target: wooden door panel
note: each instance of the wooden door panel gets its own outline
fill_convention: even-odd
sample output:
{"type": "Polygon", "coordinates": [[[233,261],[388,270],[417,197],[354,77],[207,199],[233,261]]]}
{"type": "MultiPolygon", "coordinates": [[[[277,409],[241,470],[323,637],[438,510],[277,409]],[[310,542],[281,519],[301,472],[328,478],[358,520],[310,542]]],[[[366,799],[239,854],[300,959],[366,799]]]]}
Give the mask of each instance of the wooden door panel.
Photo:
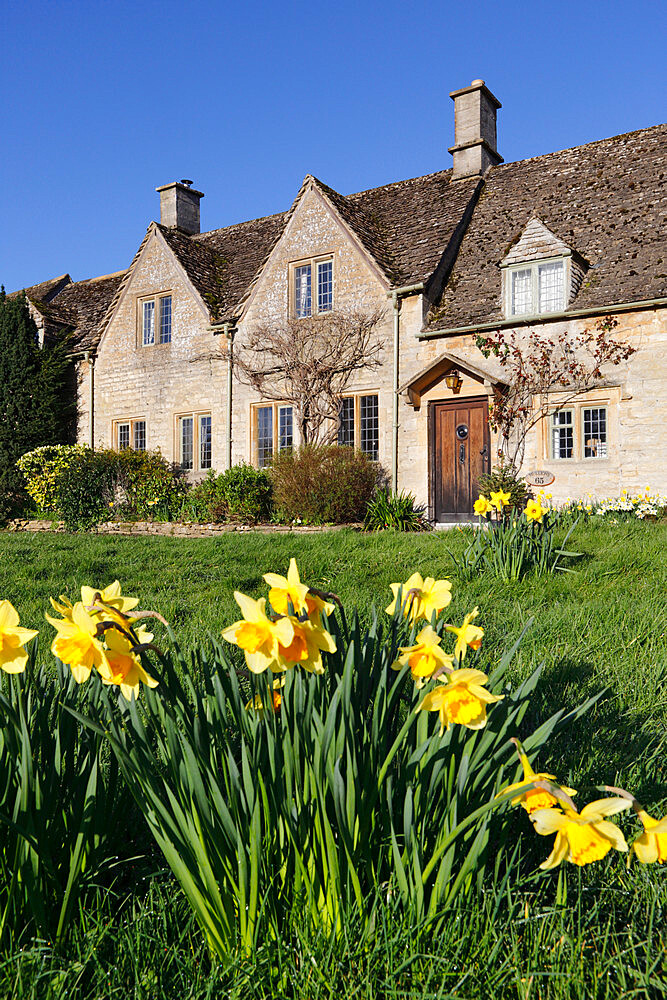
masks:
{"type": "Polygon", "coordinates": [[[431,450],[434,515],[437,520],[467,516],[472,513],[473,505],[478,493],[478,478],[486,470],[489,452],[488,429],[488,399],[471,399],[433,404],[431,450]]]}

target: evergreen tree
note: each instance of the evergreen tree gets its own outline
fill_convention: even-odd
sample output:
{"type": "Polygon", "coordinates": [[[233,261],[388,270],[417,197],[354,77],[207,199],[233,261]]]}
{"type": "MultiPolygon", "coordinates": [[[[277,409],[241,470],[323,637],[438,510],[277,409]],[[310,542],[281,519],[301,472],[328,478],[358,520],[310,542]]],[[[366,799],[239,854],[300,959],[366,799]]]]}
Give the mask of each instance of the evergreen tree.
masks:
{"type": "Polygon", "coordinates": [[[64,342],[47,343],[40,349],[37,328],[24,295],[9,299],[1,288],[0,293],[0,492],[6,508],[19,505],[23,497],[23,478],[15,464],[19,457],[38,446],[67,442],[74,412],[71,367],[64,342]]]}

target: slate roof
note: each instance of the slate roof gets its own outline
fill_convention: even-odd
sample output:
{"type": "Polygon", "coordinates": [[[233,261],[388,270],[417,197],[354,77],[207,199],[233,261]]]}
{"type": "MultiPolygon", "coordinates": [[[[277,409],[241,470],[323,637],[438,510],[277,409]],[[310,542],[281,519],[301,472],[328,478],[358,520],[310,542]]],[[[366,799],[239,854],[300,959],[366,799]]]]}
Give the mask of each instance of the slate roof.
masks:
{"type": "MultiPolygon", "coordinates": [[[[212,322],[234,319],[309,183],[313,185],[329,200],[394,288],[423,281],[434,302],[425,332],[503,321],[500,265],[531,219],[538,218],[550,231],[591,265],[569,310],[592,309],[667,296],[667,263],[663,246],[667,203],[667,125],[661,125],[585,145],[492,168],[482,183],[478,177],[451,183],[451,169],[344,196],[308,175],[290,211],[191,236],[155,223],[209,309],[212,322]]],[[[66,275],[25,290],[27,295],[53,324],[74,329],[75,350],[94,348],[133,265],[128,271],[75,283],[66,275]]]]}
{"type": "Polygon", "coordinates": [[[667,251],[665,247],[665,228],[667,220],[667,125],[660,125],[574,148],[491,168],[439,305],[429,318],[429,329],[436,330],[502,321],[501,272],[498,266],[533,215],[538,217],[549,230],[584,257],[591,265],[569,310],[600,308],[667,296],[667,251]]]}

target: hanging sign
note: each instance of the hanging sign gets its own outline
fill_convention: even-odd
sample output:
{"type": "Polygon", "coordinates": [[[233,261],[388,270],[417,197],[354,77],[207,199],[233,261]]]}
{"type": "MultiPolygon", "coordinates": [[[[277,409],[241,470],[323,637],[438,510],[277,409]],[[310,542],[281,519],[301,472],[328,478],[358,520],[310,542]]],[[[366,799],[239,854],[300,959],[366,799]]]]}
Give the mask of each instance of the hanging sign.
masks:
{"type": "Polygon", "coordinates": [[[543,470],[529,472],[525,478],[529,485],[541,487],[550,485],[555,481],[555,477],[550,471],[543,470]]]}

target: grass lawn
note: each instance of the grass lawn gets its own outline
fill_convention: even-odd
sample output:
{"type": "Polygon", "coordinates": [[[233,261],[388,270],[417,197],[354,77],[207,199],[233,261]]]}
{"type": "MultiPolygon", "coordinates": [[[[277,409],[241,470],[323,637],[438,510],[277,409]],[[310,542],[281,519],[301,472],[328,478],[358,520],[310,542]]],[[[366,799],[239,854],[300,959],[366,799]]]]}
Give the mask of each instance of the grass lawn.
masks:
{"type": "MultiPolygon", "coordinates": [[[[238,618],[234,589],[257,597],[266,593],[263,572],[285,572],[291,555],[297,558],[303,581],[339,595],[348,610],[356,606],[366,620],[390,603],[390,582],[403,581],[414,571],[453,581],[450,621],[456,624],[478,604],[486,651],[500,655],[534,618],[512,666],[515,681],[542,661],[546,667],[533,712],[537,719],[605,688],[605,694],[590,713],[551,745],[550,759],[538,762],[589,798],[592,786],[608,783],[629,788],[661,816],[667,799],[667,525],[624,522],[614,525],[595,518],[572,535],[567,547],[585,553],[572,572],[507,585],[486,576],[467,583],[458,581],[448,550],[459,552],[466,543],[466,533],[457,530],[420,535],[382,534],[371,536],[346,531],[307,535],[230,534],[211,539],[137,538],[48,534],[0,534],[0,597],[12,600],[25,626],[42,630],[41,660],[48,661],[52,629],[43,619],[50,595],[77,598],[81,584],[103,585],[120,578],[124,593],[141,595],[141,607],[157,610],[170,621],[186,651],[238,618]]],[[[666,997],[667,865],[635,866],[626,875],[620,858],[585,869],[533,875],[519,886],[510,884],[501,902],[491,894],[472,909],[452,912],[450,932],[438,941],[419,938],[406,916],[381,911],[374,943],[361,945],[352,925],[340,939],[305,940],[297,916],[285,941],[270,942],[252,959],[237,959],[228,970],[212,969],[199,932],[171,879],[163,873],[129,895],[120,908],[105,894],[84,915],[66,954],[57,955],[43,942],[26,949],[21,958],[0,956],[0,996],[27,997],[254,997],[367,997],[552,998],[666,997]],[[558,881],[569,889],[565,906],[557,903],[554,893],[558,881]]]]}

